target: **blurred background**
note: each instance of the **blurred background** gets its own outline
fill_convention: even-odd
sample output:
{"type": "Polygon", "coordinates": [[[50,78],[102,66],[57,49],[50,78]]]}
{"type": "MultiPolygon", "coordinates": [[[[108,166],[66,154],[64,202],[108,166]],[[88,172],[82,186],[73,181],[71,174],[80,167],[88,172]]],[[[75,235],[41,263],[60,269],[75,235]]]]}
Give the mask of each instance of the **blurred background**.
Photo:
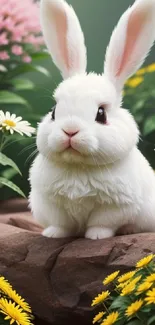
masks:
{"type": "MultiPolygon", "coordinates": [[[[27,0],[27,5],[20,0],[7,0],[7,5],[5,0],[0,0],[0,106],[0,110],[8,111],[17,115],[30,122],[32,126],[36,127],[41,118],[53,107],[52,92],[61,80],[59,72],[54,65],[49,55],[44,49],[43,41],[40,34],[39,25],[34,26],[34,19],[38,14],[38,3],[35,1],[35,7],[31,10],[33,0],[27,0]],[[29,18],[29,22],[24,27],[24,37],[19,37],[14,27],[16,38],[9,39],[11,31],[12,7],[15,13],[20,11],[19,20],[20,23],[29,18]],[[2,22],[7,18],[9,22],[5,27],[2,22]],[[30,34],[38,38],[37,42],[33,37],[28,37],[30,34]],[[18,46],[12,51],[12,45],[18,46]],[[9,33],[5,42],[6,37],[5,32],[9,33]],[[32,17],[28,17],[31,11],[32,17]],[[22,47],[22,53],[18,47],[22,47]],[[16,94],[16,98],[12,96],[16,94]]],[[[115,1],[111,0],[67,0],[74,8],[78,16],[85,35],[85,40],[88,52],[88,71],[94,71],[101,74],[103,68],[103,63],[106,47],[108,43],[113,29],[121,15],[134,1],[130,0],[119,0],[115,1]]],[[[141,133],[141,137],[139,147],[149,161],[152,166],[155,167],[155,154],[154,150],[155,144],[155,46],[154,46],[142,69],[127,82],[124,91],[124,99],[123,106],[131,111],[140,127],[141,133]]],[[[35,135],[31,138],[25,137],[16,138],[16,134],[13,139],[5,148],[3,153],[14,161],[20,169],[22,176],[13,171],[11,166],[0,165],[1,173],[6,178],[16,184],[27,196],[29,192],[28,173],[31,164],[34,158],[35,150],[35,135]]],[[[18,196],[17,192],[15,192],[8,186],[0,185],[0,200],[18,196]]]]}

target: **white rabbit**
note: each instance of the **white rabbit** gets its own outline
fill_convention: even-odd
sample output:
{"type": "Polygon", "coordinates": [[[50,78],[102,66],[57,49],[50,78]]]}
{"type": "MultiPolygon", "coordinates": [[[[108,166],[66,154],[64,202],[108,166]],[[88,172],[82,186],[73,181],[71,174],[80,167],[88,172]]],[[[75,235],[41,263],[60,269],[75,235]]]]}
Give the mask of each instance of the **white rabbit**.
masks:
{"type": "Polygon", "coordinates": [[[44,37],[54,62],[62,73],[64,80],[57,88],[54,94],[56,105],[53,111],[48,114],[39,125],[37,136],[37,145],[39,153],[34,162],[30,172],[31,191],[29,200],[34,218],[45,227],[43,235],[49,237],[55,237],[84,236],[91,239],[100,239],[114,236],[118,228],[128,223],[134,223],[139,232],[150,232],[155,231],[155,177],[153,171],[144,157],[137,148],[139,133],[137,126],[132,116],[126,109],[120,108],[122,99],[122,90],[125,81],[140,67],[154,42],[155,36],[155,0],[137,0],[122,16],[112,34],[106,54],[104,74],[86,73],[86,51],[83,34],[78,20],[74,11],[64,0],[41,0],[41,20],[44,37]]]}

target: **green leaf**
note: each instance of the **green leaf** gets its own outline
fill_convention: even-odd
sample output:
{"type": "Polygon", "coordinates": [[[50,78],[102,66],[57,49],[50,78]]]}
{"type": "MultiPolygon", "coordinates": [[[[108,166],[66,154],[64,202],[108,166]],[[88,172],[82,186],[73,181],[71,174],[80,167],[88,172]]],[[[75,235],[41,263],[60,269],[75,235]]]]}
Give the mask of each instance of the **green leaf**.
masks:
{"type": "Polygon", "coordinates": [[[41,66],[35,66],[35,71],[37,71],[47,76],[51,76],[50,75],[49,71],[45,68],[41,66]]]}
{"type": "Polygon", "coordinates": [[[134,106],[132,108],[132,112],[134,112],[134,113],[142,109],[143,107],[144,109],[145,100],[143,99],[139,99],[141,100],[138,100],[134,106]]]}
{"type": "Polygon", "coordinates": [[[21,173],[18,167],[13,160],[7,157],[7,156],[0,152],[0,164],[4,166],[10,166],[14,169],[21,175],[21,173]]]}
{"type": "Polygon", "coordinates": [[[19,79],[17,78],[16,80],[16,78],[11,81],[11,82],[16,89],[17,90],[27,90],[34,89],[35,87],[34,83],[31,81],[27,79],[19,79]]]}
{"type": "Polygon", "coordinates": [[[11,78],[16,76],[19,75],[31,72],[39,72],[47,76],[49,76],[50,75],[48,71],[44,68],[40,66],[31,64],[23,64],[13,69],[12,70],[9,74],[11,78]]]}
{"type": "Polygon", "coordinates": [[[5,179],[7,178],[0,177],[0,184],[1,184],[10,188],[14,191],[16,192],[25,198],[25,195],[19,187],[9,180],[5,179]]]}
{"type": "Polygon", "coordinates": [[[149,319],[147,323],[147,325],[155,324],[155,316],[153,316],[150,318],[149,319]]]}
{"type": "Polygon", "coordinates": [[[16,174],[17,176],[17,171],[10,167],[11,168],[7,168],[3,171],[2,172],[2,177],[3,177],[9,180],[12,179],[16,174]]]}
{"type": "Polygon", "coordinates": [[[112,303],[110,307],[110,309],[114,309],[116,308],[117,309],[119,308],[122,309],[129,305],[130,300],[129,298],[122,296],[118,296],[112,303]]]}
{"type": "Polygon", "coordinates": [[[4,90],[0,91],[0,104],[19,104],[27,106],[29,106],[28,102],[22,97],[14,93],[7,91],[4,90]]]}
{"type": "Polygon", "coordinates": [[[31,54],[32,59],[35,60],[45,59],[50,58],[50,54],[46,51],[47,52],[43,51],[42,52],[38,52],[31,54]]]}
{"type": "Polygon", "coordinates": [[[155,116],[151,116],[149,117],[147,118],[149,119],[146,119],[143,130],[143,134],[146,135],[147,135],[152,132],[155,131],[155,116]]]}

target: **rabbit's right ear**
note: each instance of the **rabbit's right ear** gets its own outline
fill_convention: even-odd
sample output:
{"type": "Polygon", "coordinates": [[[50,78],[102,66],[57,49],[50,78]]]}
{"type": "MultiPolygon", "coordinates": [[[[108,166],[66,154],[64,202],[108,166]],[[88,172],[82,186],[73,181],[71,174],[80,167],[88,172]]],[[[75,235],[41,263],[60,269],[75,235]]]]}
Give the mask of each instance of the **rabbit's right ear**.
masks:
{"type": "Polygon", "coordinates": [[[83,33],[82,32],[79,21],[72,7],[63,0],[41,0],[41,22],[44,38],[48,48],[52,56],[53,60],[56,65],[60,70],[64,78],[67,78],[77,73],[81,73],[85,72],[87,63],[86,56],[86,50],[83,33]]]}
{"type": "Polygon", "coordinates": [[[122,16],[119,21],[111,37],[109,45],[107,49],[105,63],[105,67],[104,72],[113,83],[118,91],[121,91],[126,80],[141,66],[149,52],[150,49],[155,39],[155,0],[137,0],[122,16]]]}

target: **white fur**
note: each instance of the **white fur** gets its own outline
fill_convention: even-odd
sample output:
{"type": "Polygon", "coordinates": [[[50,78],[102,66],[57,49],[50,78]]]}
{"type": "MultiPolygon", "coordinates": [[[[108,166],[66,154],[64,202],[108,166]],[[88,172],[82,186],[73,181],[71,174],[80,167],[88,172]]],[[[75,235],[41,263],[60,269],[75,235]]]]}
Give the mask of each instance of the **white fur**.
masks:
{"type": "MultiPolygon", "coordinates": [[[[119,227],[128,223],[134,223],[139,231],[155,231],[155,178],[154,173],[146,160],[137,148],[139,133],[136,123],[128,111],[120,107],[120,90],[124,81],[139,65],[138,60],[142,62],[154,40],[152,34],[146,39],[146,34],[154,25],[153,16],[155,21],[154,0],[137,0],[135,4],[124,14],[112,36],[106,58],[105,75],[87,74],[79,68],[79,72],[72,70],[71,77],[61,83],[56,90],[54,94],[56,102],[55,121],[51,121],[51,112],[46,116],[38,127],[37,142],[39,153],[30,171],[30,181],[31,185],[30,204],[34,218],[45,227],[43,234],[48,237],[64,237],[81,235],[93,239],[99,239],[113,236],[119,227]],[[137,45],[133,47],[124,43],[128,31],[127,39],[131,41],[130,28],[125,29],[129,21],[131,12],[138,19],[144,17],[143,28],[137,35],[137,45]],[[100,105],[104,105],[107,117],[107,124],[100,124],[94,121],[100,105]],[[129,60],[123,60],[125,46],[129,55],[129,60]],[[70,140],[66,133],[77,133],[70,140]],[[67,148],[69,140],[72,148],[67,148]],[[118,39],[120,46],[115,46],[118,39]],[[114,55],[114,61],[112,57],[112,51],[114,55]],[[119,76],[116,74],[120,70],[119,76]]],[[[70,7],[62,0],[42,0],[44,27],[44,34],[49,33],[45,15],[52,5],[60,6],[60,10],[65,9],[66,16],[69,17],[70,7]]],[[[53,42],[52,53],[59,68],[63,70],[60,62],[63,57],[57,55],[56,37],[53,42]]],[[[73,23],[75,17],[72,15],[73,23]]],[[[53,22],[51,19],[51,27],[53,22]]]]}
{"type": "Polygon", "coordinates": [[[115,85],[118,90],[122,88],[126,80],[141,66],[145,59],[155,39],[155,0],[137,0],[132,7],[131,7],[123,14],[118,23],[112,34],[109,44],[107,48],[105,63],[104,72],[108,77],[115,85]],[[126,65],[119,76],[117,76],[122,60],[123,54],[125,50],[127,45],[126,41],[131,28],[134,29],[130,32],[135,34],[135,27],[131,19],[131,23],[129,24],[130,15],[134,15],[136,21],[138,22],[139,17],[143,15],[144,17],[144,21],[138,33],[137,32],[136,43],[134,49],[131,46],[131,52],[126,65]]]}
{"type": "Polygon", "coordinates": [[[72,7],[68,5],[65,1],[61,0],[41,0],[41,23],[44,37],[48,48],[52,56],[54,63],[57,65],[61,72],[63,77],[66,78],[73,75],[78,72],[85,72],[87,63],[86,54],[86,49],[84,41],[84,37],[77,17],[72,7]],[[59,36],[60,31],[66,41],[66,53],[69,62],[70,68],[67,67],[67,63],[61,50],[62,41],[59,36]],[[59,22],[53,16],[56,9],[58,13],[60,12],[61,17],[59,22]],[[64,27],[62,23],[62,18],[67,26],[67,34],[65,34],[64,27]]]}

